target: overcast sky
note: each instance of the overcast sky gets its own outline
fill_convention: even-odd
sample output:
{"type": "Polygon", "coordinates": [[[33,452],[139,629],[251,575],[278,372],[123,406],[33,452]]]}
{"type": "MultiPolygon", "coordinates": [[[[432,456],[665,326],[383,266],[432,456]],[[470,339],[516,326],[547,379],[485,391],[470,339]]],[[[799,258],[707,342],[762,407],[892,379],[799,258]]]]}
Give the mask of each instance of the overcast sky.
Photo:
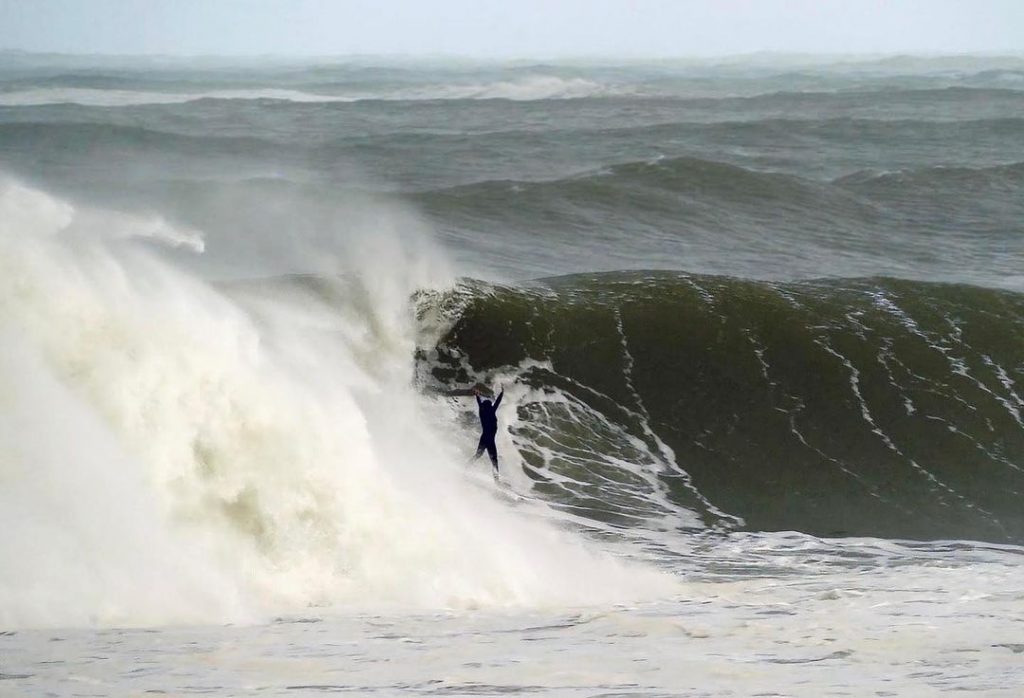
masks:
{"type": "Polygon", "coordinates": [[[0,0],[0,49],[81,53],[247,54],[337,55],[354,54],[454,54],[496,57],[550,57],[580,55],[661,56],[706,56],[766,51],[828,53],[1024,53],[1024,0],[0,0]]]}

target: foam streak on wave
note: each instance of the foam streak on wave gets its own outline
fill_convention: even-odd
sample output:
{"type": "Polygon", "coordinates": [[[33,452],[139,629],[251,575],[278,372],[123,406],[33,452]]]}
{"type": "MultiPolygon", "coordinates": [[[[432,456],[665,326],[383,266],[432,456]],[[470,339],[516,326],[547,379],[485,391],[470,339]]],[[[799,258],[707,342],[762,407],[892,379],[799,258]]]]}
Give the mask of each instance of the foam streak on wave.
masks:
{"type": "Polygon", "coordinates": [[[466,286],[458,292],[470,299],[438,346],[432,372],[446,380],[453,356],[469,381],[494,372],[517,377],[534,390],[518,407],[531,421],[517,433],[526,467],[546,494],[554,481],[569,492],[554,491],[557,502],[601,521],[613,514],[617,497],[629,500],[644,482],[649,502],[660,502],[661,488],[680,511],[679,526],[696,516],[707,528],[795,529],[819,535],[875,535],[928,538],[959,537],[1018,542],[1024,535],[1019,498],[1024,436],[1017,409],[1022,295],[973,287],[872,279],[783,284],[669,272],[617,272],[551,278],[529,289],[466,286]],[[599,477],[608,454],[622,450],[646,443],[646,454],[631,457],[642,476],[605,489],[603,500],[593,501],[588,470],[599,477]],[[669,454],[686,479],[673,482],[657,454],[669,454]],[[572,417],[547,407],[563,403],[572,417]]]}

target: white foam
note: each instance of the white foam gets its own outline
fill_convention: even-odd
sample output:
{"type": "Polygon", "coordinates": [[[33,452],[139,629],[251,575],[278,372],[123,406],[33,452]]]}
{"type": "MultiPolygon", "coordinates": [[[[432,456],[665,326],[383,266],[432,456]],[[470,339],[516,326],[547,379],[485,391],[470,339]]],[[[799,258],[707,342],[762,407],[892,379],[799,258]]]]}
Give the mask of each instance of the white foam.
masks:
{"type": "Polygon", "coordinates": [[[417,249],[380,231],[352,247],[352,267],[365,271],[325,289],[260,286],[229,295],[121,241],[127,234],[124,216],[109,216],[117,235],[91,234],[105,218],[102,211],[85,212],[43,193],[7,182],[0,185],[0,331],[15,339],[0,359],[0,503],[6,522],[0,531],[0,620],[5,626],[192,622],[197,614],[212,622],[312,605],[433,608],[574,605],[632,599],[673,590],[674,582],[650,571],[628,567],[546,522],[524,517],[465,482],[453,427],[437,420],[412,385],[415,328],[408,299],[415,287],[434,281],[443,260],[406,260],[400,250],[417,249]]]}
{"type": "Polygon", "coordinates": [[[565,79],[554,76],[534,75],[513,80],[465,84],[452,84],[404,91],[389,97],[399,99],[504,99],[516,101],[529,101],[555,99],[577,99],[615,94],[616,90],[597,82],[580,78],[565,79]]]}
{"type": "Polygon", "coordinates": [[[465,100],[504,99],[518,101],[587,98],[629,93],[625,88],[617,88],[591,80],[541,75],[534,75],[516,79],[485,82],[440,84],[386,91],[356,90],[333,94],[316,93],[300,90],[273,88],[228,89],[188,92],[60,87],[27,89],[0,93],[0,107],[24,107],[57,104],[74,104],[97,107],[117,107],[187,103],[207,99],[234,100],[273,100],[300,103],[331,103],[370,100],[465,100]]]}
{"type": "Polygon", "coordinates": [[[115,107],[185,103],[206,99],[247,100],[274,100],[296,102],[335,102],[356,101],[359,97],[332,96],[293,90],[271,88],[216,90],[200,92],[164,92],[152,91],[62,87],[58,88],[38,88],[0,93],[0,106],[14,107],[37,106],[52,104],[74,104],[99,107],[115,107]]]}

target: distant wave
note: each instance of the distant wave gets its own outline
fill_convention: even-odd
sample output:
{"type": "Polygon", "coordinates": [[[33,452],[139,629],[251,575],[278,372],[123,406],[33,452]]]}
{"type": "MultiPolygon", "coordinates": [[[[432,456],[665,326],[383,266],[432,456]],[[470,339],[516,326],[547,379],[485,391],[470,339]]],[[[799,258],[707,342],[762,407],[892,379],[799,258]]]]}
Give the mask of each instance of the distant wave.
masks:
{"type": "Polygon", "coordinates": [[[630,88],[615,87],[584,79],[537,75],[513,80],[459,84],[428,85],[385,91],[362,89],[331,94],[279,88],[225,89],[191,92],[120,89],[102,89],[91,87],[41,87],[0,92],[0,107],[22,107],[55,104],[75,104],[98,107],[116,107],[187,103],[206,99],[223,100],[266,100],[301,103],[326,103],[374,100],[397,101],[505,99],[515,101],[528,101],[554,99],[572,99],[627,94],[631,92],[630,88]]]}
{"type": "Polygon", "coordinates": [[[892,172],[859,171],[830,182],[823,182],[784,173],[757,170],[693,157],[679,157],[622,163],[594,172],[548,181],[487,181],[420,193],[417,197],[428,206],[464,209],[507,205],[507,198],[512,195],[522,204],[540,205],[560,200],[597,207],[607,206],[619,209],[636,205],[653,197],[672,195],[679,206],[702,201],[739,207],[773,204],[781,212],[805,209],[876,221],[878,216],[877,202],[897,201],[911,193],[930,193],[937,187],[945,187],[960,193],[972,192],[976,195],[984,191],[1013,202],[1024,186],[1024,162],[978,168],[935,166],[892,172]]]}
{"type": "Polygon", "coordinates": [[[869,171],[862,171],[836,179],[837,184],[864,189],[873,189],[883,193],[891,192],[893,188],[904,189],[930,189],[937,186],[955,187],[963,191],[970,191],[989,186],[1002,184],[1016,186],[1024,185],[1024,162],[1012,163],[979,168],[944,166],[938,166],[878,173],[869,171]]]}
{"type": "Polygon", "coordinates": [[[315,94],[294,90],[269,88],[218,90],[196,93],[145,91],[118,89],[73,88],[60,87],[56,88],[42,88],[0,93],[0,106],[13,107],[39,106],[51,104],[75,104],[98,107],[116,107],[186,103],[207,99],[236,100],[272,100],[294,102],[335,102],[356,101],[356,97],[335,96],[315,94]]]}
{"type": "Polygon", "coordinates": [[[536,75],[514,80],[461,85],[457,84],[404,91],[391,95],[388,99],[441,99],[450,100],[473,99],[503,99],[515,101],[526,101],[556,99],[573,99],[628,94],[632,92],[630,88],[609,86],[595,81],[578,78],[562,78],[554,76],[536,75]]]}
{"type": "Polygon", "coordinates": [[[288,103],[346,103],[366,101],[433,101],[488,100],[533,101],[623,97],[669,99],[692,107],[741,105],[756,107],[824,102],[855,107],[868,102],[916,103],[924,101],[955,103],[980,99],[1024,101],[1024,90],[1002,87],[964,86],[906,89],[879,88],[848,90],[760,91],[741,95],[705,95],[696,86],[674,86],[670,84],[598,80],[550,75],[526,75],[512,79],[468,82],[458,80],[445,83],[407,84],[386,88],[355,82],[338,83],[320,82],[289,87],[274,86],[193,90],[183,89],[156,90],[136,88],[137,81],[92,78],[83,85],[26,85],[21,82],[8,83],[6,90],[0,90],[0,107],[27,107],[62,104],[74,104],[93,107],[119,107],[182,104],[204,100],[273,101],[288,103]]]}
{"type": "Polygon", "coordinates": [[[255,156],[270,154],[283,154],[280,148],[272,142],[251,137],[205,136],[179,134],[132,126],[96,123],[77,123],[15,122],[0,124],[0,152],[25,150],[31,152],[58,150],[64,154],[77,151],[87,154],[94,154],[98,147],[105,146],[116,152],[125,148],[184,153],[208,154],[213,153],[255,156]]]}
{"type": "Polygon", "coordinates": [[[656,211],[659,198],[664,206],[681,206],[720,203],[724,200],[739,206],[760,206],[769,200],[791,207],[799,206],[820,208],[826,203],[831,210],[842,209],[849,215],[868,214],[868,207],[842,189],[789,174],[759,171],[721,162],[692,157],[678,157],[621,163],[598,171],[550,181],[488,181],[423,193],[417,197],[428,205],[463,208],[508,206],[508,196],[513,196],[522,204],[541,205],[545,202],[566,201],[574,204],[623,210],[636,206],[656,211]]]}
{"type": "MultiPolygon", "coordinates": [[[[556,129],[544,132],[553,145],[576,147],[604,142],[657,143],[682,139],[698,141],[712,139],[718,142],[774,142],[812,138],[840,145],[868,141],[882,145],[894,140],[921,139],[968,139],[988,144],[993,149],[1006,140],[1024,139],[1024,118],[996,118],[949,121],[916,119],[816,118],[772,118],[742,120],[732,119],[707,122],[696,120],[671,121],[610,128],[580,128],[567,133],[556,129]]],[[[469,134],[424,132],[391,133],[387,131],[369,136],[361,133],[311,143],[319,154],[327,149],[340,156],[351,150],[360,154],[387,155],[394,148],[433,148],[441,152],[462,147],[469,141],[476,147],[496,147],[515,150],[536,137],[538,131],[494,130],[469,134]]],[[[142,130],[148,134],[147,140],[154,143],[165,137],[170,147],[182,135],[168,131],[115,124],[99,124],[88,121],[19,120],[0,124],[0,141],[8,134],[21,138],[44,132],[60,133],[69,140],[95,141],[98,133],[108,134],[101,140],[115,142],[119,136],[129,143],[137,140],[142,130]]],[[[265,137],[251,136],[224,138],[194,132],[185,137],[197,140],[211,139],[228,143],[247,143],[258,152],[262,146],[279,144],[265,137]]],[[[663,168],[670,165],[668,159],[654,163],[663,168]]]]}

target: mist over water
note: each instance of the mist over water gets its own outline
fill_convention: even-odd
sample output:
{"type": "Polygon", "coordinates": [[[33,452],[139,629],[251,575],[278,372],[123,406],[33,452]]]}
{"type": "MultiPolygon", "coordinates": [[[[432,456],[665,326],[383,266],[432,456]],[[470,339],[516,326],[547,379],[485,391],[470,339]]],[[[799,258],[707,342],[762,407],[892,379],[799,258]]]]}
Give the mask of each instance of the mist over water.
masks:
{"type": "MultiPolygon", "coordinates": [[[[0,194],[3,214],[5,385],[11,415],[4,430],[6,515],[11,517],[5,557],[11,564],[4,621],[16,625],[102,623],[137,624],[226,620],[304,605],[399,606],[529,605],[557,601],[569,578],[592,568],[609,583],[592,591],[600,599],[621,580],[667,589],[654,573],[628,573],[611,560],[536,522],[517,518],[461,481],[460,455],[410,386],[415,327],[407,303],[412,291],[442,278],[421,278],[395,254],[386,270],[367,257],[365,278],[349,274],[314,291],[300,285],[219,288],[181,272],[145,251],[75,234],[77,210],[70,204],[8,181],[0,194]],[[543,585],[529,570],[539,563],[546,570],[543,585]]],[[[377,229],[371,248],[384,245],[377,229]]]]}
{"type": "MultiPolygon", "coordinates": [[[[1024,227],[1024,63],[1014,58],[806,59],[608,64],[343,61],[320,63],[170,61],[137,67],[116,59],[69,60],[4,54],[0,63],[0,620],[39,662],[0,677],[28,690],[54,685],[42,628],[197,626],[197,630],[159,630],[165,660],[200,635],[244,648],[190,672],[191,685],[231,693],[252,657],[292,647],[324,682],[323,636],[351,637],[350,678],[316,686],[377,691],[532,687],[569,693],[702,690],[715,694],[794,683],[792,664],[820,664],[811,695],[863,685],[850,656],[877,663],[891,641],[900,667],[926,665],[931,688],[966,684],[995,692],[1021,678],[1001,657],[1013,651],[1024,442],[1024,227]],[[469,464],[479,429],[472,400],[446,395],[480,382],[505,389],[498,439],[503,486],[493,485],[485,458],[469,464]],[[387,643],[400,638],[429,649],[450,678],[438,679],[387,643]],[[528,676],[515,665],[527,638],[543,645],[528,676]],[[743,657],[750,676],[709,668],[723,656],[743,657]],[[921,623],[969,629],[940,640],[917,633],[921,623]],[[677,671],[668,658],[690,653],[707,664],[677,671]],[[482,637],[506,663],[476,656],[482,637]],[[573,677],[548,656],[573,655],[573,677]],[[634,679],[643,661],[652,661],[646,684],[634,679]]],[[[146,677],[129,673],[147,639],[136,634],[110,674],[90,674],[113,690],[149,690],[146,677]]],[[[322,690],[284,669],[256,683],[277,690],[322,690]]],[[[86,630],[61,632],[83,663],[100,641],[86,630]]],[[[892,670],[897,691],[916,684],[903,668],[892,670]]]]}

